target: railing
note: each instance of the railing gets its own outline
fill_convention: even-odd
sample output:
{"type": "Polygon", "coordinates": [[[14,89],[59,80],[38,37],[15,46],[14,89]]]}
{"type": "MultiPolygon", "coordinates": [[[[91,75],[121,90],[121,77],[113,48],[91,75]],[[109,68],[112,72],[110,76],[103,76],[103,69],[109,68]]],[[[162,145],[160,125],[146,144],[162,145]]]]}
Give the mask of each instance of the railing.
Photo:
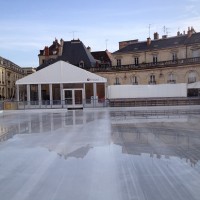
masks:
{"type": "Polygon", "coordinates": [[[92,108],[105,107],[109,106],[109,101],[106,99],[101,100],[99,99],[86,99],[84,100],[79,101],[81,102],[76,101],[76,104],[71,104],[73,103],[66,101],[68,100],[55,100],[49,101],[51,100],[35,101],[4,101],[2,104],[2,109],[7,110],[11,110],[34,109],[45,109],[62,108],[67,109],[92,108]]]}
{"type": "Polygon", "coordinates": [[[69,104],[68,105],[66,101],[55,100],[57,101],[29,101],[31,102],[23,101],[5,101],[0,103],[1,108],[5,110],[11,110],[38,109],[50,109],[59,108],[68,109],[93,108],[114,107],[139,107],[160,106],[173,106],[194,105],[200,105],[200,97],[187,97],[185,98],[168,98],[146,99],[113,99],[111,100],[107,99],[103,100],[89,99],[84,100],[78,104],[73,105],[69,104]]]}
{"type": "Polygon", "coordinates": [[[174,110],[168,109],[164,109],[160,110],[142,110],[120,111],[110,111],[110,115],[112,119],[120,117],[121,120],[126,119],[128,119],[130,117],[146,117],[144,118],[152,117],[167,116],[169,118],[171,116],[175,116],[188,115],[190,114],[195,115],[199,115],[200,113],[200,109],[172,109],[174,110]]]}
{"type": "Polygon", "coordinates": [[[108,67],[102,66],[90,68],[88,70],[93,72],[97,72],[114,71],[122,71],[133,70],[135,69],[140,70],[152,68],[159,68],[175,66],[183,65],[187,65],[196,63],[200,63],[200,57],[193,57],[195,58],[180,59],[174,60],[176,61],[171,60],[167,61],[163,61],[155,63],[152,62],[148,63],[141,63],[137,65],[133,64],[126,65],[110,66],[108,67]]]}
{"type": "Polygon", "coordinates": [[[167,83],[175,84],[176,82],[176,80],[168,80],[167,83]]]}
{"type": "Polygon", "coordinates": [[[156,83],[156,81],[149,81],[149,85],[155,85],[156,83]]]}
{"type": "Polygon", "coordinates": [[[189,98],[166,98],[148,99],[116,99],[110,100],[109,105],[111,107],[141,107],[158,106],[175,106],[192,105],[200,105],[200,97],[191,97],[189,98]]]}
{"type": "Polygon", "coordinates": [[[0,111],[3,110],[3,101],[0,100],[0,111]]]}

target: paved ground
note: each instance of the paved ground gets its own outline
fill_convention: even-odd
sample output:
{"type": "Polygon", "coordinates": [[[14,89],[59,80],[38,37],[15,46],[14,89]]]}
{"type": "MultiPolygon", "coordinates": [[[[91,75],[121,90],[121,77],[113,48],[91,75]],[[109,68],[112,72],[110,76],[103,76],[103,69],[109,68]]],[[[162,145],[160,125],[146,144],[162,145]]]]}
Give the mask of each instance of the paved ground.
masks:
{"type": "MultiPolygon", "coordinates": [[[[130,114],[130,111],[142,110],[138,108],[105,108],[103,109],[89,109],[73,111],[60,110],[8,111],[0,115],[0,199],[5,200],[103,200],[199,200],[200,196],[200,114],[177,114],[179,113],[152,115],[130,114]]],[[[168,108],[164,110],[196,110],[200,107],[178,107],[168,108]]],[[[143,110],[163,110],[163,108],[152,108],[143,108],[143,110]]]]}

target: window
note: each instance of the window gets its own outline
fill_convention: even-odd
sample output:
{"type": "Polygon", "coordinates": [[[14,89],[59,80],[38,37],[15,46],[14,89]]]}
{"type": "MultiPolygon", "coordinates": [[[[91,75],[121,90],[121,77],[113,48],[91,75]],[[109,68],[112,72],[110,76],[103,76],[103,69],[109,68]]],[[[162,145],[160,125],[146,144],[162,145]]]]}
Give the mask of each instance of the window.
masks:
{"type": "Polygon", "coordinates": [[[79,67],[82,68],[84,68],[84,62],[82,61],[79,62],[79,67]]]}
{"type": "Polygon", "coordinates": [[[157,57],[158,56],[153,56],[153,64],[157,64],[157,59],[158,61],[157,57]]]}
{"type": "Polygon", "coordinates": [[[149,80],[149,84],[156,84],[155,77],[156,76],[152,74],[151,76],[150,74],[149,80]]]}
{"type": "Polygon", "coordinates": [[[133,85],[137,85],[138,83],[138,81],[137,76],[133,76],[131,79],[133,80],[131,80],[133,85]]]}
{"type": "Polygon", "coordinates": [[[172,53],[172,60],[174,63],[177,59],[177,53],[172,53]]]}
{"type": "Polygon", "coordinates": [[[192,71],[194,72],[190,72],[188,76],[188,83],[192,83],[196,82],[197,76],[196,72],[192,71]]]}
{"type": "Polygon", "coordinates": [[[135,66],[138,66],[139,64],[139,59],[140,58],[136,57],[135,56],[134,61],[135,66]]]}
{"type": "Polygon", "coordinates": [[[176,76],[172,73],[171,72],[168,76],[167,84],[168,83],[176,83],[176,76]]]}
{"type": "Polygon", "coordinates": [[[117,59],[117,66],[121,66],[121,59],[117,59]]]}
{"type": "Polygon", "coordinates": [[[115,83],[113,84],[117,85],[120,85],[119,77],[116,77],[115,79],[115,83]]]}

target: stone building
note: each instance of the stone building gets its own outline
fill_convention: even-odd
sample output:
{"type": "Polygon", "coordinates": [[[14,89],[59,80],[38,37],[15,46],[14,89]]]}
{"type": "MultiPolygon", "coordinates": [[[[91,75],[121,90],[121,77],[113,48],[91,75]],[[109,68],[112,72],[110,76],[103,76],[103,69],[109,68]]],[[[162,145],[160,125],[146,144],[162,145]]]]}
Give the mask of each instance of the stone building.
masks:
{"type": "Polygon", "coordinates": [[[15,83],[17,80],[22,78],[26,75],[24,70],[20,67],[14,63],[2,57],[0,57],[0,99],[13,99],[15,96],[15,83]]]}
{"type": "Polygon", "coordinates": [[[29,75],[36,72],[36,68],[32,67],[23,67],[23,71],[24,70],[26,75],[29,75]]]}
{"type": "Polygon", "coordinates": [[[105,69],[100,67],[91,69],[94,72],[101,76],[107,78],[108,85],[131,84],[165,84],[169,83],[173,84],[178,83],[191,83],[195,82],[200,81],[200,33],[195,32],[193,27],[189,27],[187,33],[182,33],[178,32],[176,36],[172,37],[165,35],[160,38],[158,32],[154,33],[154,39],[149,38],[145,41],[132,40],[119,42],[119,50],[113,53],[114,60],[112,66],[105,69]]]}

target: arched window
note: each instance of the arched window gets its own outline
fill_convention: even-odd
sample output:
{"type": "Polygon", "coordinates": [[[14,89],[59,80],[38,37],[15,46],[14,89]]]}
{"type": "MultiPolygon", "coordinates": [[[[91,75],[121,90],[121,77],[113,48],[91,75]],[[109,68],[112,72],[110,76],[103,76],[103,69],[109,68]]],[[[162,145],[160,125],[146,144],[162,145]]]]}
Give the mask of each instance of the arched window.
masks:
{"type": "Polygon", "coordinates": [[[167,83],[176,83],[176,78],[175,74],[171,73],[168,75],[167,83]]]}
{"type": "Polygon", "coordinates": [[[114,85],[120,85],[120,82],[119,77],[115,77],[115,81],[114,85]]]}
{"type": "Polygon", "coordinates": [[[197,81],[197,73],[195,71],[191,71],[188,76],[188,83],[193,83],[197,81]]]}
{"type": "Polygon", "coordinates": [[[79,62],[79,67],[82,68],[84,68],[84,62],[82,61],[79,62]]]}
{"type": "Polygon", "coordinates": [[[137,75],[136,77],[135,75],[131,77],[131,83],[134,85],[138,85],[138,80],[137,75]]]}
{"type": "Polygon", "coordinates": [[[149,77],[149,84],[156,84],[156,81],[154,73],[153,75],[152,73],[149,77]]]}

